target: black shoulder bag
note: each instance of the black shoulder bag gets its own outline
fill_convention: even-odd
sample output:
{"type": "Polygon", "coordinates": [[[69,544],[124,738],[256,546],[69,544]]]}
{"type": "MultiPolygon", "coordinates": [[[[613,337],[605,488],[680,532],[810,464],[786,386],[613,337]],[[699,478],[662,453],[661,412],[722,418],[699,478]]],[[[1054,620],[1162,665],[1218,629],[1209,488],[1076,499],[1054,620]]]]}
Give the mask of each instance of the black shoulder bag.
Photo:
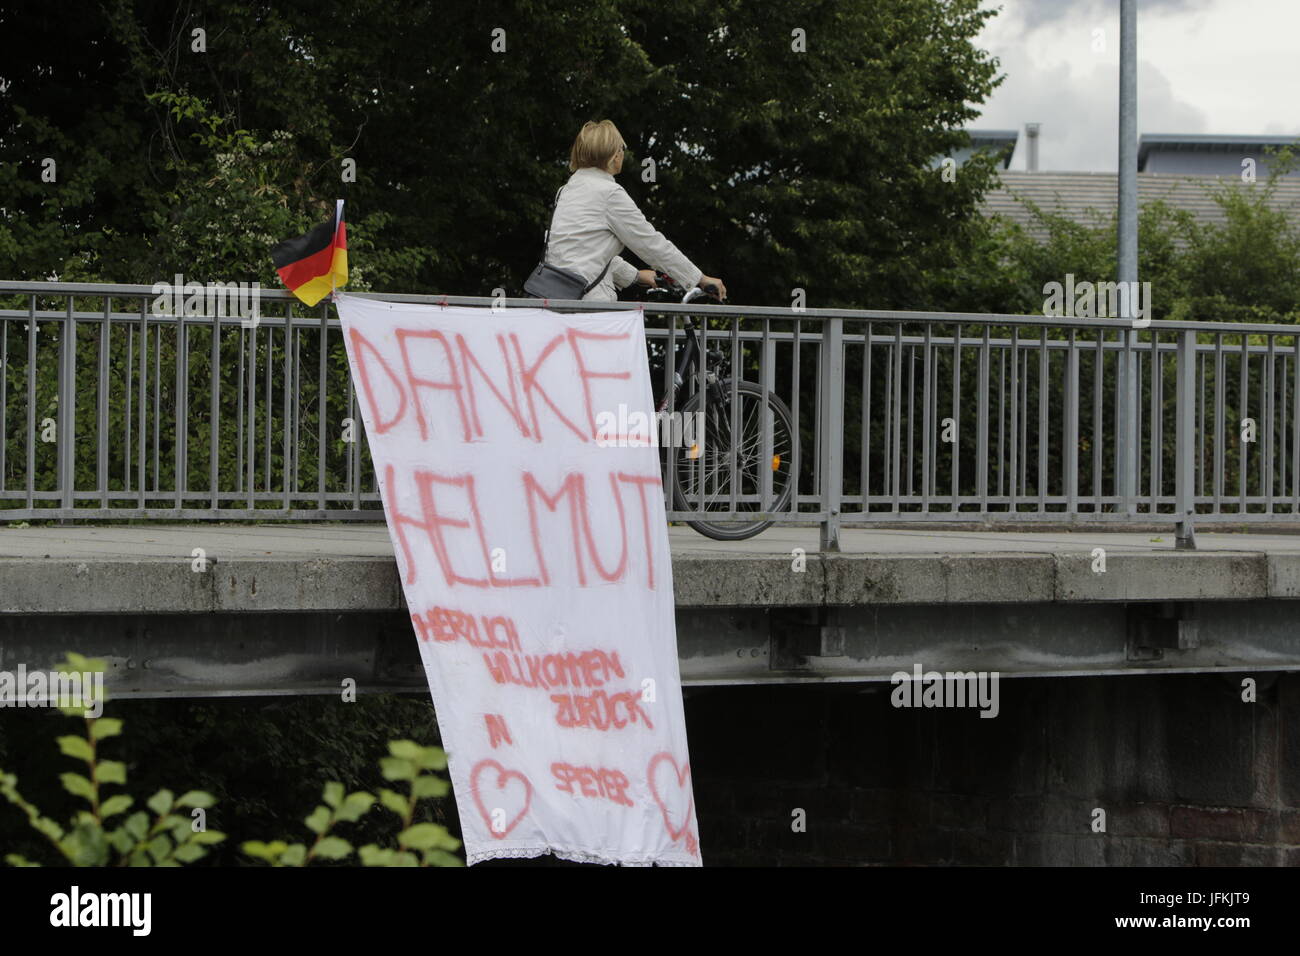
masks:
{"type": "Polygon", "coordinates": [[[579,300],[601,281],[612,263],[612,258],[594,281],[587,283],[584,277],[574,272],[549,265],[546,261],[549,244],[549,224],[553,219],[554,213],[562,187],[557,192],[551,208],[551,215],[544,238],[544,245],[541,260],[524,284],[524,291],[533,297],[545,299],[566,299],[579,300]]]}

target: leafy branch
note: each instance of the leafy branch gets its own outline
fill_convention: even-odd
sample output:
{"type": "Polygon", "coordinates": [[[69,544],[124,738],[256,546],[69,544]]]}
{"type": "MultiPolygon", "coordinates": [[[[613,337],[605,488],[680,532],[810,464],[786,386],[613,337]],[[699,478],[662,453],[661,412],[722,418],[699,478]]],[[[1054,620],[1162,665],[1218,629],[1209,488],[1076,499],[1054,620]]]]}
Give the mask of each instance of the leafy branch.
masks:
{"type": "Polygon", "coordinates": [[[390,782],[407,782],[406,794],[382,787],[377,796],[364,791],[345,795],[342,783],[330,782],[323,787],[323,801],[304,822],[316,836],[310,847],[305,843],[246,841],[242,846],[244,853],[275,866],[304,866],[316,860],[343,861],[356,854],[362,865],[380,867],[429,866],[463,866],[463,862],[454,854],[462,845],[443,825],[429,822],[413,823],[420,800],[443,798],[451,791],[449,783],[431,771],[446,769],[446,755],[440,747],[422,747],[409,739],[389,742],[389,755],[380,760],[381,774],[390,782]],[[358,848],[332,831],[338,823],[355,823],[379,804],[402,821],[395,847],[383,847],[373,843],[358,848]]]}
{"type": "MultiPolygon", "coordinates": [[[[58,776],[65,791],[86,802],[89,808],[76,811],[67,829],[45,815],[18,791],[16,775],[0,771],[0,795],[26,815],[30,825],[49,841],[62,858],[59,863],[77,866],[176,866],[197,861],[207,855],[209,846],[224,841],[225,834],[206,829],[206,812],[216,801],[206,791],[190,790],[177,799],[169,789],[158,790],[146,803],[154,818],[140,810],[112,826],[108,822],[127,813],[135,799],[125,792],[103,796],[103,787],[127,785],[126,765],[120,761],[100,759],[99,744],[122,734],[123,720],[87,715],[83,704],[62,698],[55,703],[67,716],[84,716],[84,735],[63,735],[56,740],[62,755],[85,763],[86,773],[64,772],[58,776]],[[196,812],[192,820],[173,811],[189,808],[196,812]]],[[[105,662],[70,652],[56,670],[85,676],[104,673],[105,662]]],[[[42,864],[10,852],[3,859],[12,866],[38,866],[42,864]]]]}

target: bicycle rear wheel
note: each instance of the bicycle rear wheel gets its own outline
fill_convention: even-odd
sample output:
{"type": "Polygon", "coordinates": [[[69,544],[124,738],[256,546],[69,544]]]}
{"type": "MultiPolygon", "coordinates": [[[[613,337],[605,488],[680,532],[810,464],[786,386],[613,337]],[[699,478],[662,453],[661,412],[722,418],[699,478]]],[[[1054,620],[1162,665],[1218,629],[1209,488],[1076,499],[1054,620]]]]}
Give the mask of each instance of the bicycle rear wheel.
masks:
{"type": "Polygon", "coordinates": [[[795,440],[790,412],[779,396],[764,392],[756,382],[736,382],[736,413],[733,418],[730,402],[732,383],[724,380],[701,412],[701,395],[692,396],[680,409],[685,423],[700,422],[702,426],[686,431],[693,441],[669,451],[674,510],[714,512],[718,516],[687,520],[697,532],[716,540],[743,540],[757,535],[774,523],[769,519],[747,518],[744,514],[787,510],[793,490],[792,460],[795,440]],[[763,430],[763,406],[767,409],[771,445],[764,449],[763,430]]]}

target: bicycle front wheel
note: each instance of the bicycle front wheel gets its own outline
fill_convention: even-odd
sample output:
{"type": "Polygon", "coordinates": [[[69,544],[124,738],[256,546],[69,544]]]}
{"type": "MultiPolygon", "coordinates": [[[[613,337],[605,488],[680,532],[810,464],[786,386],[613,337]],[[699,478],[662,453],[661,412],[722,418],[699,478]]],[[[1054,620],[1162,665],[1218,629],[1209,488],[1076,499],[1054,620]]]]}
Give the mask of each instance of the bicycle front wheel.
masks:
{"type": "Polygon", "coordinates": [[[773,524],[772,520],[745,515],[787,510],[793,490],[792,458],[795,440],[790,412],[780,397],[766,392],[755,382],[737,381],[734,412],[731,401],[732,383],[724,380],[718,388],[709,390],[710,401],[705,404],[697,393],[681,407],[687,440],[668,452],[675,510],[702,513],[703,517],[686,522],[698,532],[716,540],[744,540],[758,534],[773,524]]]}

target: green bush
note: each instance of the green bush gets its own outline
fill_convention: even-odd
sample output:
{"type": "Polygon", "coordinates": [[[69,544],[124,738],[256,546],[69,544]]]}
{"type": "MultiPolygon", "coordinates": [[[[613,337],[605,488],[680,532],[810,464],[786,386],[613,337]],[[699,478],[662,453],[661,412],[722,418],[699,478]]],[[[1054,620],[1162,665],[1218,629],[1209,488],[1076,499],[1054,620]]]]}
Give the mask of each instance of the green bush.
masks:
{"type": "Polygon", "coordinates": [[[317,860],[343,861],[356,854],[364,866],[460,866],[464,863],[453,854],[462,844],[439,823],[413,822],[419,800],[442,797],[451,791],[445,780],[428,771],[446,769],[446,755],[439,747],[422,747],[411,741],[391,741],[388,755],[380,761],[385,780],[407,783],[407,794],[381,787],[377,796],[363,791],[345,795],[343,784],[335,782],[325,784],[323,802],[304,822],[316,836],[311,846],[301,843],[249,841],[241,846],[246,854],[274,865],[302,866],[317,860]],[[336,824],[342,822],[355,823],[375,806],[377,802],[396,815],[403,826],[396,838],[397,847],[384,847],[371,843],[357,849],[348,841],[330,832],[336,824]]]}
{"type": "MultiPolygon", "coordinates": [[[[56,738],[62,755],[83,763],[85,771],[60,773],[61,788],[88,806],[75,812],[65,828],[20,794],[17,776],[0,769],[0,795],[26,815],[29,825],[58,851],[58,865],[91,866],[173,866],[194,862],[208,856],[210,848],[226,840],[226,834],[206,829],[206,814],[218,801],[206,790],[188,789],[178,799],[171,789],[160,789],[144,803],[147,809],[129,813],[136,799],[125,792],[104,793],[106,787],[126,787],[126,763],[103,759],[101,744],[122,734],[122,719],[84,717],[84,735],[67,735],[56,738]]],[[[437,746],[422,746],[408,739],[388,742],[388,755],[380,760],[380,770],[386,781],[404,784],[401,791],[380,787],[377,795],[362,791],[346,794],[344,784],[332,780],[323,787],[323,801],[303,823],[316,836],[311,843],[246,841],[240,846],[246,856],[278,866],[355,860],[366,866],[461,866],[460,843],[442,824],[419,819],[433,814],[420,805],[448,795],[451,785],[433,772],[446,769],[446,754],[437,746]],[[379,805],[396,816],[400,826],[395,834],[389,827],[359,849],[335,831],[338,823],[358,825],[356,831],[374,837],[378,826],[359,827],[362,818],[379,805]]],[[[104,662],[69,653],[59,669],[83,672],[103,672],[104,662]]],[[[24,853],[6,852],[2,858],[12,866],[41,865],[25,847],[24,853]]],[[[72,717],[83,708],[60,700],[60,710],[72,717]]]]}
{"type": "MultiPolygon", "coordinates": [[[[126,793],[103,794],[103,787],[126,785],[126,764],[99,758],[99,744],[121,734],[123,725],[121,719],[85,717],[84,736],[67,735],[56,738],[61,754],[86,764],[87,773],[66,772],[59,775],[62,786],[70,794],[85,801],[90,809],[77,811],[66,829],[22,797],[17,788],[17,776],[0,771],[0,795],[26,814],[29,824],[52,843],[62,858],[59,863],[77,866],[129,865],[134,866],[176,866],[201,859],[208,854],[207,847],[225,840],[225,834],[205,829],[205,811],[215,803],[211,794],[196,790],[186,791],[179,799],[168,789],[159,790],[145,802],[152,815],[142,810],[126,815],[136,800],[126,793]],[[192,809],[191,820],[174,811],[192,809]],[[115,826],[108,822],[114,818],[121,818],[115,826]]],[[[105,662],[70,653],[58,669],[86,673],[103,673],[105,662]]],[[[12,866],[34,866],[41,865],[17,853],[7,853],[3,859],[12,866]]],[[[71,717],[84,708],[60,700],[58,708],[71,717]]]]}

